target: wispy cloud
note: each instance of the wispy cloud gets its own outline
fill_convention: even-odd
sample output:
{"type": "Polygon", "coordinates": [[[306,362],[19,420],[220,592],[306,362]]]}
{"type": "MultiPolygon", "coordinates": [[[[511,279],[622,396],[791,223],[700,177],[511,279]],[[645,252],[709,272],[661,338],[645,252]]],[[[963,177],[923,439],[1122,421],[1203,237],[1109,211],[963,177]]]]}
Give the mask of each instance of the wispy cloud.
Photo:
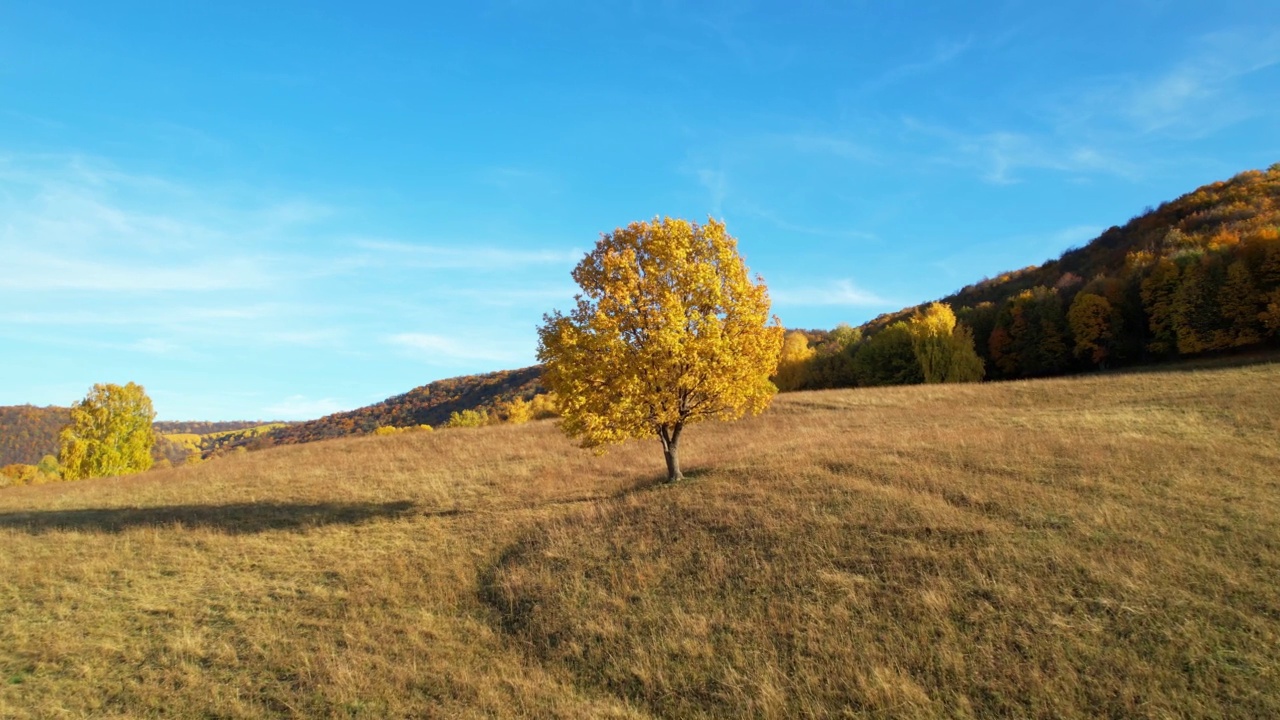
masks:
{"type": "Polygon", "coordinates": [[[510,269],[515,267],[545,265],[571,265],[580,261],[584,253],[577,250],[554,250],[548,249],[526,250],[492,247],[448,247],[435,245],[383,240],[357,240],[354,246],[373,254],[365,260],[371,262],[387,261],[402,266],[407,264],[420,268],[488,270],[510,269]]]}
{"type": "Polygon", "coordinates": [[[1044,241],[1053,246],[1065,249],[1078,246],[1094,239],[1101,234],[1104,228],[1096,225],[1076,225],[1042,236],[1044,241]]]}
{"type": "Polygon", "coordinates": [[[262,289],[278,282],[270,273],[265,261],[249,257],[218,259],[180,265],[158,263],[153,260],[145,263],[112,261],[103,259],[79,259],[52,253],[28,252],[6,242],[0,246],[0,266],[20,269],[20,274],[0,276],[0,289],[36,292],[91,291],[117,293],[152,293],[159,292],[186,293],[231,290],[262,289]]]}
{"type": "Polygon", "coordinates": [[[1021,170],[1046,170],[1087,175],[1100,174],[1131,178],[1137,176],[1137,169],[1126,160],[1100,148],[1086,144],[1055,140],[1029,132],[998,131],[983,133],[966,133],[911,118],[904,118],[903,123],[909,131],[943,141],[945,145],[943,153],[934,157],[935,162],[975,169],[982,179],[993,184],[1013,184],[1021,181],[1021,170]]]}
{"type": "Polygon", "coordinates": [[[321,204],[295,199],[228,205],[191,188],[143,174],[130,174],[104,162],[81,157],[11,156],[0,159],[0,264],[18,270],[0,277],[0,289],[28,292],[81,291],[105,294],[167,293],[178,294],[282,287],[290,276],[309,271],[311,263],[302,258],[261,250],[268,238],[277,246],[295,229],[327,216],[331,211],[321,204]]]}
{"type": "Polygon", "coordinates": [[[942,146],[936,151],[925,151],[930,162],[972,169],[985,182],[1000,185],[1022,182],[1029,171],[1049,171],[1082,177],[1108,176],[1137,180],[1151,173],[1161,154],[1151,150],[1153,143],[1203,138],[1247,120],[1280,112],[1280,97],[1263,78],[1280,66],[1280,32],[1270,27],[1263,29],[1239,28],[1205,34],[1187,43],[1180,57],[1147,74],[1132,72],[1091,77],[1064,86],[1018,96],[1017,105],[999,113],[1000,125],[957,127],[948,122],[906,117],[902,125],[921,148],[931,139],[942,146]]]}
{"type": "Polygon", "coordinates": [[[139,340],[129,345],[129,349],[139,352],[156,355],[170,355],[186,350],[181,346],[164,339],[148,337],[139,340]]]}
{"type": "Polygon", "coordinates": [[[744,210],[745,214],[759,218],[786,232],[820,237],[875,241],[880,240],[876,234],[851,228],[829,228],[790,222],[773,211],[753,204],[744,204],[744,210]]]}
{"type": "Polygon", "coordinates": [[[895,304],[870,291],[860,288],[847,278],[816,286],[771,289],[770,296],[776,304],[786,306],[834,306],[857,307],[887,307],[895,304]]]}
{"type": "Polygon", "coordinates": [[[880,155],[875,149],[838,136],[814,133],[800,132],[777,137],[782,143],[798,153],[820,155],[866,163],[879,161],[880,155]]]}
{"type": "Polygon", "coordinates": [[[920,59],[907,62],[892,68],[865,84],[862,89],[869,92],[884,88],[915,76],[927,74],[950,64],[959,58],[972,46],[974,41],[971,36],[961,40],[948,40],[939,42],[928,55],[920,59]]]}
{"type": "Polygon", "coordinates": [[[1119,88],[1120,97],[1106,97],[1111,93],[1104,93],[1097,101],[1115,106],[1143,133],[1164,131],[1182,134],[1199,135],[1214,131],[1262,111],[1258,104],[1240,101],[1240,81],[1249,75],[1280,65],[1280,31],[1269,29],[1239,29],[1210,33],[1199,38],[1186,58],[1164,73],[1154,78],[1134,78],[1119,88]]]}
{"type": "Polygon", "coordinates": [[[444,362],[462,361],[507,362],[518,361],[522,354],[510,348],[473,338],[452,337],[429,333],[407,332],[391,335],[385,339],[388,343],[411,353],[416,357],[427,361],[444,362]]]}

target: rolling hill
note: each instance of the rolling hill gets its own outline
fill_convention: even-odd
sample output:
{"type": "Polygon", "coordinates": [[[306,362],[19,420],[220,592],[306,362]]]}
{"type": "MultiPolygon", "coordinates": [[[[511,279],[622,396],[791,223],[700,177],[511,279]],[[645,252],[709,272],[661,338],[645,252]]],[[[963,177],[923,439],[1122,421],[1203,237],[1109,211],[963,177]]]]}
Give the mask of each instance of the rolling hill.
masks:
{"type": "Polygon", "coordinates": [[[532,366],[526,368],[438,380],[375,404],[354,410],[332,414],[316,420],[292,424],[259,436],[226,444],[222,449],[227,450],[242,446],[255,449],[277,445],[289,445],[348,436],[369,434],[379,427],[413,427],[421,425],[439,426],[445,423],[453,413],[468,410],[487,411],[499,404],[518,398],[528,399],[544,391],[540,383],[541,366],[532,366]]]}
{"type": "Polygon", "coordinates": [[[1225,367],[1203,364],[1018,382],[787,393],[759,418],[691,427],[684,446],[690,481],[666,486],[656,442],[630,442],[601,457],[577,448],[549,422],[334,440],[224,457],[189,468],[0,491],[0,717],[80,717],[679,717],[1124,718],[1280,716],[1280,392],[1280,363],[1225,367]]]}

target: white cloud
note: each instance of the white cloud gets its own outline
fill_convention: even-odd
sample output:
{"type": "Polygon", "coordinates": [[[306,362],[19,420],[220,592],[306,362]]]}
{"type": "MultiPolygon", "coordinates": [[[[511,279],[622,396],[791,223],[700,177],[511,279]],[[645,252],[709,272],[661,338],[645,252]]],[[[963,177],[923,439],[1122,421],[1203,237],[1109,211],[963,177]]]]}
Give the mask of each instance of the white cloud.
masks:
{"type": "Polygon", "coordinates": [[[167,306],[152,308],[148,313],[135,315],[99,310],[81,310],[18,312],[0,312],[0,324],[31,325],[81,325],[181,327],[203,322],[218,321],[237,322],[261,318],[274,314],[283,314],[288,309],[269,306],[235,307],[218,308],[214,307],[167,306]]]}
{"type": "Polygon", "coordinates": [[[1094,239],[1101,234],[1104,228],[1093,225],[1078,225],[1062,229],[1047,236],[1048,242],[1055,246],[1063,248],[1076,247],[1094,239]]]}
{"type": "Polygon", "coordinates": [[[934,158],[936,162],[975,169],[986,182],[1003,185],[1021,182],[1020,170],[1050,170],[1075,174],[1103,174],[1132,178],[1138,173],[1132,164],[1111,153],[1083,142],[1071,142],[1060,139],[1051,139],[1036,133],[1002,131],[982,133],[964,133],[913,118],[904,118],[904,125],[909,131],[941,140],[947,145],[942,154],[934,158]]]}
{"type": "Polygon", "coordinates": [[[786,306],[835,306],[858,307],[886,307],[894,304],[872,292],[859,288],[851,280],[843,279],[817,286],[783,289],[772,289],[769,294],[775,303],[786,306]]]}
{"type": "Polygon", "coordinates": [[[169,355],[174,353],[183,351],[184,349],[176,344],[166,340],[158,338],[147,337],[132,343],[129,347],[129,349],[149,354],[160,355],[169,355]]]}
{"type": "Polygon", "coordinates": [[[0,276],[0,288],[30,292],[82,291],[135,293],[140,292],[179,292],[183,293],[249,289],[269,287],[277,283],[268,270],[267,263],[260,258],[240,257],[180,264],[163,264],[153,259],[145,263],[99,259],[81,259],[54,253],[39,253],[25,251],[7,242],[0,249],[0,266],[17,269],[16,274],[0,276]]]}
{"type": "Polygon", "coordinates": [[[1134,78],[1120,88],[1117,98],[1105,92],[1096,101],[1104,104],[1099,110],[1104,113],[1108,106],[1116,108],[1143,133],[1165,131],[1183,135],[1201,135],[1227,126],[1261,111],[1257,104],[1241,100],[1239,83],[1244,77],[1280,64],[1280,31],[1268,30],[1237,29],[1208,34],[1198,39],[1187,57],[1160,76],[1153,78],[1134,78]]]}
{"type": "Polygon", "coordinates": [[[104,162],[79,157],[13,156],[0,158],[0,265],[11,269],[0,278],[0,289],[28,292],[82,291],[102,294],[155,293],[207,293],[213,291],[277,288],[314,270],[314,262],[261,248],[282,246],[297,229],[326,216],[332,211],[318,203],[296,199],[277,200],[219,197],[215,191],[201,191],[149,176],[125,173],[104,162]]]}
{"type": "Polygon", "coordinates": [[[346,335],[345,331],[334,328],[321,328],[310,330],[294,330],[272,331],[263,332],[258,336],[262,342],[283,345],[294,345],[312,347],[339,346],[346,335]]]}
{"type": "Polygon", "coordinates": [[[518,362],[522,355],[511,348],[501,347],[485,341],[478,342],[471,338],[450,337],[428,333],[407,332],[392,335],[386,338],[388,343],[411,352],[415,355],[424,359],[441,363],[453,361],[518,362]]]}
{"type": "Polygon", "coordinates": [[[1029,170],[1051,171],[1083,177],[1106,175],[1133,180],[1149,174],[1161,155],[1152,152],[1149,143],[1172,140],[1179,142],[1215,134],[1250,118],[1268,116],[1280,112],[1280,94],[1272,92],[1270,81],[1280,63],[1280,30],[1240,28],[1203,35],[1190,42],[1181,57],[1152,72],[1103,75],[1037,94],[1023,95],[1002,116],[1032,120],[1016,126],[1008,118],[992,128],[958,127],[906,117],[904,127],[917,138],[939,140],[942,149],[930,153],[934,163],[970,168],[989,184],[1020,183],[1029,170]]]}
{"type": "Polygon", "coordinates": [[[381,261],[403,266],[408,265],[421,268],[490,270],[539,265],[572,265],[580,261],[584,253],[577,250],[523,250],[494,247],[476,247],[464,248],[381,240],[364,239],[355,242],[356,247],[375,253],[365,261],[375,263],[381,261]]]}

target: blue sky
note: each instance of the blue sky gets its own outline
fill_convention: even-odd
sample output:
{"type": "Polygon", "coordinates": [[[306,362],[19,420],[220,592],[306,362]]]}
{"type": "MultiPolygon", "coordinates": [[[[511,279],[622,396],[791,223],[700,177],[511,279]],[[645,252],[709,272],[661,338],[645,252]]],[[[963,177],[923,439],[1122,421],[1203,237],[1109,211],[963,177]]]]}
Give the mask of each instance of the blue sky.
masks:
{"type": "Polygon", "coordinates": [[[1274,1],[1045,3],[699,2],[545,2],[526,0],[463,3],[237,2],[0,2],[0,404],[71,404],[97,381],[144,384],[162,419],[304,419],[368,404],[439,378],[532,364],[541,314],[571,303],[570,269],[604,231],[659,215],[724,219],[753,271],[766,277],[780,319],[789,327],[827,328],[936,298],[991,274],[1044,261],[1159,203],[1205,183],[1280,161],[1280,9],[1274,1]]]}

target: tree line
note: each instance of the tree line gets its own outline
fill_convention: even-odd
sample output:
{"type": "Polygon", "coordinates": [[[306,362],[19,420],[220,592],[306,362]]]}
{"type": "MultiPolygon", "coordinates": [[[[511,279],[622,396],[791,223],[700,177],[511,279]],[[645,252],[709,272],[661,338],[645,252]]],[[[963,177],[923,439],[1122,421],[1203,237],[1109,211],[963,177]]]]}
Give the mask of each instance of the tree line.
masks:
{"type": "Polygon", "coordinates": [[[783,349],[776,381],[785,390],[905,384],[983,378],[1008,379],[1048,376],[1246,348],[1280,346],[1280,166],[1242,173],[1228,181],[1212,183],[1106,232],[1085,247],[1069,251],[1057,260],[982,281],[934,304],[882,316],[858,328],[842,326],[830,331],[793,331],[783,349]],[[964,358],[969,368],[946,377],[937,374],[938,359],[921,353],[920,334],[932,332],[927,316],[943,319],[943,309],[955,308],[951,358],[964,358]],[[966,348],[971,346],[982,374],[966,348]]]}

